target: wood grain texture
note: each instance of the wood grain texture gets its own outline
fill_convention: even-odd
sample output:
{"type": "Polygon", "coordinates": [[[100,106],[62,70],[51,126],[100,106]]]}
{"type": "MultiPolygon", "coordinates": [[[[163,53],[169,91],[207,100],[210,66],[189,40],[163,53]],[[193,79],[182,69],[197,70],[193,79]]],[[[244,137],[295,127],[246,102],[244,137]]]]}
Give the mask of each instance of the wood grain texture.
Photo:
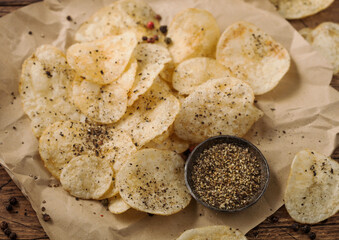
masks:
{"type": "MultiPolygon", "coordinates": [[[[16,232],[19,239],[23,240],[44,239],[48,238],[37,219],[36,215],[29,202],[23,195],[2,167],[0,165],[0,221],[7,221],[12,231],[16,232]],[[17,197],[19,204],[14,207],[13,211],[8,212],[5,207],[10,197],[17,197]]],[[[247,234],[249,240],[259,239],[266,240],[278,239],[283,240],[295,239],[302,240],[309,239],[308,235],[300,232],[295,232],[290,228],[294,222],[289,216],[284,206],[247,234]],[[272,216],[277,217],[277,222],[275,220],[272,216]]],[[[327,9],[313,16],[300,20],[294,20],[289,22],[298,30],[304,27],[316,27],[320,22],[328,21],[339,22],[339,1],[337,0],[327,9]]],[[[313,231],[317,234],[317,239],[328,240],[339,240],[339,213],[324,222],[311,226],[313,231]]],[[[0,17],[18,8],[28,4],[40,1],[40,0],[5,0],[0,2],[0,17]]],[[[339,91],[339,77],[334,77],[331,84],[335,88],[339,91]]],[[[332,155],[333,158],[339,160],[339,147],[332,155]]],[[[0,240],[9,239],[0,230],[0,240]]]]}

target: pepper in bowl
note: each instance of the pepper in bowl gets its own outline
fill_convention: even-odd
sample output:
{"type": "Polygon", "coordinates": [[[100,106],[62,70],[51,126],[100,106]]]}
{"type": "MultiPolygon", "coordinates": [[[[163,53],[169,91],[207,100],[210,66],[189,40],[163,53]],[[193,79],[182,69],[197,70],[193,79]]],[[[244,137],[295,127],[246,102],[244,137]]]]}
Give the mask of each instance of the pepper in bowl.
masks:
{"type": "Polygon", "coordinates": [[[205,206],[215,210],[230,212],[240,211],[247,208],[255,203],[263,194],[268,184],[269,176],[269,168],[265,158],[258,148],[248,141],[238,137],[225,135],[221,135],[207,139],[196,147],[192,152],[188,158],[185,167],[185,176],[186,184],[192,195],[196,200],[205,206]]]}

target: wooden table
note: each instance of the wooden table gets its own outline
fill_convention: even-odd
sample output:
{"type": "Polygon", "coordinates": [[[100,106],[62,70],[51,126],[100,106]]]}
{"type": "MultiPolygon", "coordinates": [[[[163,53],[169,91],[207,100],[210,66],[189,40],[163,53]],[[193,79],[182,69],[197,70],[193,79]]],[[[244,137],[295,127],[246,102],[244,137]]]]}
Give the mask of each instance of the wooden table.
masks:
{"type": "MultiPolygon", "coordinates": [[[[0,221],[7,221],[12,231],[16,232],[19,239],[23,240],[44,239],[49,239],[39,223],[35,213],[27,199],[23,196],[21,192],[10,178],[3,168],[0,165],[0,221]],[[16,197],[19,203],[10,214],[8,211],[6,211],[4,203],[11,197],[16,197]]],[[[290,227],[294,222],[289,216],[284,206],[251,231],[247,234],[248,239],[279,239],[283,240],[293,239],[304,240],[309,239],[308,235],[294,232],[290,227]]],[[[330,7],[314,16],[309,17],[302,20],[298,20],[290,21],[293,26],[298,30],[304,27],[315,27],[320,23],[326,21],[330,21],[339,23],[339,0],[336,0],[330,7]]],[[[325,221],[310,227],[316,233],[317,239],[328,240],[339,240],[339,213],[325,221]]],[[[39,0],[0,0],[0,17],[17,9],[31,3],[41,1],[39,0]]],[[[339,77],[334,77],[331,84],[334,87],[339,91],[339,77]]],[[[333,158],[339,160],[339,147],[332,155],[333,158]]],[[[8,239],[1,230],[0,232],[0,240],[8,239]]]]}

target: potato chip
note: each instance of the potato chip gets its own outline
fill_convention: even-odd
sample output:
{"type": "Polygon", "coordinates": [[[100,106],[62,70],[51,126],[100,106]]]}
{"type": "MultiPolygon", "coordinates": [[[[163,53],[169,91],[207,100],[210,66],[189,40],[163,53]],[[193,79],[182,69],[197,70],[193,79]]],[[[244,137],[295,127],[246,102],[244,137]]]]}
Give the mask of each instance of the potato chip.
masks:
{"type": "Polygon", "coordinates": [[[315,14],[325,9],[329,6],[335,1],[333,0],[270,0],[276,7],[278,11],[284,18],[289,19],[298,19],[307,17],[315,14]]]}
{"type": "MultiPolygon", "coordinates": [[[[112,178],[112,182],[109,188],[103,195],[98,198],[98,200],[102,200],[110,198],[112,198],[117,195],[119,194],[119,190],[117,189],[116,184],[115,178],[112,178]]],[[[113,170],[114,174],[116,174],[115,170],[114,172],[113,170]]]]}
{"type": "Polygon", "coordinates": [[[79,109],[74,106],[69,97],[70,97],[72,86],[72,81],[74,77],[74,72],[67,63],[65,56],[62,52],[53,46],[48,45],[41,46],[23,63],[19,89],[23,104],[23,108],[25,112],[31,120],[32,129],[36,137],[40,137],[45,128],[56,121],[65,120],[85,121],[85,116],[81,114],[79,109]]]}
{"type": "Polygon", "coordinates": [[[245,240],[247,239],[244,234],[243,234],[238,230],[237,230],[225,225],[219,225],[221,226],[215,225],[217,226],[209,226],[187,230],[176,240],[245,240]]]}
{"type": "Polygon", "coordinates": [[[334,69],[334,74],[339,74],[339,24],[331,22],[325,22],[318,26],[313,30],[308,28],[300,30],[300,32],[307,41],[327,59],[332,65],[334,69]]]}
{"type": "Polygon", "coordinates": [[[128,108],[126,113],[123,118],[118,121],[116,125],[116,128],[126,132],[130,135],[135,145],[141,147],[148,142],[157,136],[163,133],[173,124],[174,120],[180,109],[180,104],[176,97],[170,94],[170,89],[164,81],[157,79],[146,93],[140,96],[138,100],[130,107],[128,108]]]}
{"type": "Polygon", "coordinates": [[[170,62],[171,60],[170,54],[166,48],[159,45],[153,44],[139,44],[135,50],[134,56],[137,60],[138,64],[138,67],[135,81],[130,91],[128,98],[128,106],[131,106],[139,96],[145,93],[152,85],[155,79],[163,69],[166,63],[170,62]]]}
{"type": "Polygon", "coordinates": [[[299,33],[309,42],[313,41],[312,40],[311,33],[312,33],[312,29],[310,28],[304,28],[300,30],[299,29],[299,33]]]}
{"type": "Polygon", "coordinates": [[[120,214],[126,212],[129,208],[130,210],[130,206],[126,203],[124,201],[119,194],[118,194],[113,197],[109,199],[109,203],[108,208],[111,213],[116,214],[120,214]]]}
{"type": "Polygon", "coordinates": [[[286,208],[291,217],[297,222],[309,224],[314,224],[322,221],[336,214],[339,209],[339,163],[332,159],[324,155],[311,150],[304,150],[297,153],[292,163],[284,198],[286,208]]]}
{"type": "Polygon", "coordinates": [[[133,57],[132,57],[130,62],[126,69],[128,69],[118,78],[119,79],[115,82],[120,86],[128,93],[132,87],[135,80],[136,73],[138,65],[136,59],[133,57]]]}
{"type": "Polygon", "coordinates": [[[67,191],[73,196],[78,197],[84,199],[97,199],[101,196],[108,190],[111,185],[113,176],[113,172],[107,159],[102,159],[94,156],[90,156],[90,157],[82,155],[74,158],[67,164],[66,164],[61,172],[60,179],[63,188],[67,191]]]}
{"type": "Polygon", "coordinates": [[[237,22],[228,27],[223,33],[218,43],[217,48],[216,57],[218,61],[231,71],[233,76],[250,84],[254,91],[254,94],[258,95],[263,94],[273,89],[279,82],[288,70],[290,65],[290,58],[287,50],[270,36],[254,25],[246,22],[237,22]]]}
{"type": "Polygon", "coordinates": [[[117,174],[117,185],[121,196],[124,201],[133,208],[142,211],[154,214],[163,215],[171,215],[183,209],[189,204],[191,197],[187,188],[186,187],[184,177],[184,160],[175,152],[165,150],[149,149],[144,149],[136,152],[123,166],[117,174]]]}
{"type": "Polygon", "coordinates": [[[67,51],[67,60],[70,65],[76,72],[80,76],[91,82],[103,85],[103,84],[107,84],[117,80],[125,70],[132,56],[133,51],[137,44],[137,40],[135,34],[131,32],[127,32],[121,35],[106,37],[95,41],[75,44],[69,47],[67,51]]]}
{"type": "Polygon", "coordinates": [[[167,130],[160,135],[159,135],[151,140],[154,142],[157,143],[161,143],[168,138],[174,133],[174,125],[172,124],[167,130]]]}
{"type": "Polygon", "coordinates": [[[138,41],[141,41],[143,36],[152,37],[157,34],[160,42],[164,38],[158,31],[160,26],[159,22],[156,18],[156,14],[146,2],[134,0],[121,0],[115,2],[112,4],[99,10],[93,14],[89,20],[83,23],[75,35],[75,40],[81,42],[93,41],[107,36],[118,35],[130,31],[134,32],[136,34],[138,41]],[[153,29],[147,28],[147,22],[153,22],[154,28],[153,29]]]}
{"type": "Polygon", "coordinates": [[[174,71],[173,76],[172,83],[174,88],[181,94],[190,94],[196,87],[210,79],[228,77],[232,74],[222,65],[214,59],[211,58],[201,57],[198,58],[192,58],[185,61],[179,64],[174,71]]]}
{"type": "Polygon", "coordinates": [[[144,147],[145,148],[152,148],[164,150],[169,150],[173,151],[177,153],[182,153],[186,151],[189,147],[189,142],[185,141],[186,140],[181,139],[174,134],[165,139],[161,142],[157,142],[153,140],[147,143],[144,147]]]}
{"type": "Polygon", "coordinates": [[[127,94],[134,81],[137,67],[136,60],[133,60],[126,72],[124,72],[120,78],[116,81],[106,85],[100,85],[86,80],[78,75],[73,82],[73,100],[75,104],[87,117],[96,122],[107,124],[116,122],[125,114],[127,107],[127,94]]]}
{"type": "Polygon", "coordinates": [[[220,36],[220,31],[217,23],[212,14],[205,10],[201,9],[189,8],[177,14],[172,21],[169,27],[167,36],[172,39],[172,43],[169,47],[169,50],[172,56],[175,65],[189,58],[198,57],[214,57],[217,43],[220,36]]]}
{"type": "Polygon", "coordinates": [[[171,62],[166,63],[163,70],[160,72],[159,77],[163,80],[169,83],[172,83],[172,78],[175,66],[174,65],[173,61],[169,61],[171,62]]]}
{"type": "Polygon", "coordinates": [[[121,132],[110,128],[106,126],[96,125],[92,125],[84,123],[72,121],[67,121],[63,122],[57,122],[49,126],[44,132],[39,141],[39,152],[46,168],[50,171],[52,175],[58,179],[60,178],[60,174],[65,165],[74,157],[82,155],[99,157],[110,162],[114,167],[114,164],[122,164],[129,155],[136,151],[136,149],[130,138],[127,134],[121,132]]]}
{"type": "Polygon", "coordinates": [[[175,132],[178,137],[193,143],[199,143],[210,137],[217,135],[234,135],[240,137],[244,135],[259,118],[263,115],[262,111],[258,109],[253,105],[254,99],[253,91],[249,85],[239,79],[228,77],[230,78],[212,79],[197,87],[184,101],[181,109],[175,121],[174,126],[175,132]]]}

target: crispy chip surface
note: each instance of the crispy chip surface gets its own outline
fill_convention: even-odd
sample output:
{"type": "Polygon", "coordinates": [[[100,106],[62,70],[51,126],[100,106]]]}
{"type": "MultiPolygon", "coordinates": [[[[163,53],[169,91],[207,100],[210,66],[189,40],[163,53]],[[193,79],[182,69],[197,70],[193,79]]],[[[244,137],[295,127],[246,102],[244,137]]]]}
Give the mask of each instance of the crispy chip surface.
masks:
{"type": "Polygon", "coordinates": [[[116,195],[109,199],[109,203],[108,208],[111,213],[116,214],[120,214],[126,212],[129,208],[130,210],[130,206],[126,203],[124,201],[118,193],[117,195],[116,195]]]}
{"type": "Polygon", "coordinates": [[[323,10],[328,7],[328,6],[334,2],[334,0],[270,0],[276,7],[280,14],[287,19],[298,19],[313,15],[323,10]]]}
{"type": "Polygon", "coordinates": [[[259,118],[263,115],[262,111],[258,109],[253,105],[254,99],[253,91],[248,84],[235,78],[229,77],[230,78],[212,79],[197,87],[184,101],[181,109],[175,121],[174,126],[176,135],[185,140],[195,143],[201,142],[210,137],[217,135],[228,135],[243,136],[259,118]]]}
{"type": "Polygon", "coordinates": [[[136,60],[133,60],[127,69],[118,80],[106,85],[102,85],[90,82],[77,75],[73,83],[73,92],[72,96],[75,104],[87,117],[96,122],[107,124],[116,122],[125,114],[127,107],[127,94],[134,81],[137,67],[136,60]]]}
{"type": "MultiPolygon", "coordinates": [[[[98,200],[108,199],[109,198],[113,198],[115,196],[119,193],[118,189],[116,187],[116,182],[114,176],[112,179],[112,182],[109,188],[103,195],[98,198],[98,200]]],[[[116,172],[113,169],[114,174],[115,176],[116,172]]]]}
{"type": "Polygon", "coordinates": [[[167,36],[172,39],[172,44],[168,47],[173,59],[175,65],[189,58],[198,57],[214,57],[217,43],[220,36],[220,31],[216,21],[212,14],[205,10],[199,9],[191,8],[183,11],[177,14],[172,21],[169,27],[167,36]]]}
{"type": "Polygon", "coordinates": [[[32,129],[36,137],[40,137],[45,128],[50,124],[62,120],[70,120],[85,121],[85,116],[80,111],[72,102],[70,99],[72,88],[72,83],[74,76],[74,72],[67,63],[65,56],[62,52],[53,46],[49,45],[42,45],[23,63],[19,89],[22,100],[24,110],[31,120],[32,129]]]}
{"type": "Polygon", "coordinates": [[[317,50],[331,63],[334,69],[334,74],[339,74],[339,24],[331,22],[325,22],[317,26],[315,29],[304,28],[300,30],[300,34],[317,50]]]}
{"type": "Polygon", "coordinates": [[[286,49],[267,34],[253,24],[246,22],[237,22],[228,27],[222,34],[218,43],[216,57],[218,61],[231,71],[233,76],[249,83],[256,95],[264,94],[274,88],[279,82],[288,70],[290,66],[290,58],[286,49]]]}
{"type": "Polygon", "coordinates": [[[180,63],[176,68],[173,74],[172,82],[173,88],[177,90],[181,94],[190,94],[196,87],[210,79],[218,78],[227,77],[231,75],[227,68],[226,68],[214,59],[210,58],[202,57],[197,58],[192,58],[180,63]]]}
{"type": "Polygon", "coordinates": [[[125,70],[132,56],[133,51],[137,44],[137,40],[135,34],[131,32],[127,32],[123,34],[115,36],[110,36],[90,42],[81,43],[77,43],[69,47],[67,51],[67,60],[70,65],[76,72],[80,76],[91,82],[103,85],[103,84],[107,84],[117,80],[125,70]]]}
{"type": "Polygon", "coordinates": [[[128,106],[132,105],[136,101],[140,95],[144,94],[152,85],[154,81],[159,74],[164,68],[165,64],[171,61],[170,55],[168,51],[165,47],[159,45],[153,44],[139,44],[136,48],[134,53],[134,57],[136,58],[138,63],[138,67],[136,77],[128,96],[128,106]]]}
{"type": "Polygon", "coordinates": [[[176,240],[245,240],[247,239],[244,234],[243,234],[238,230],[237,230],[225,225],[222,225],[218,226],[210,226],[204,227],[187,230],[176,240]]]}
{"type": "Polygon", "coordinates": [[[113,172],[109,163],[108,159],[103,159],[93,156],[89,157],[84,155],[73,158],[68,164],[67,163],[61,172],[60,179],[63,188],[68,191],[72,195],[84,199],[98,199],[108,190],[111,185],[113,176],[113,172]]]}
{"type": "Polygon", "coordinates": [[[89,156],[96,156],[109,161],[113,166],[115,164],[121,165],[129,155],[136,151],[136,149],[130,138],[127,134],[121,132],[110,128],[106,126],[94,125],[79,122],[69,121],[57,122],[49,126],[44,132],[39,141],[39,152],[46,168],[50,171],[52,175],[59,179],[61,171],[69,161],[76,156],[84,155],[89,156]]]}
{"type": "Polygon", "coordinates": [[[177,153],[182,153],[186,151],[189,147],[189,142],[182,139],[181,139],[174,134],[171,135],[161,141],[155,141],[154,139],[146,144],[144,147],[145,148],[152,148],[165,150],[169,150],[173,151],[177,153]]]}
{"type": "Polygon", "coordinates": [[[115,2],[112,4],[99,10],[92,15],[89,20],[83,23],[75,35],[75,40],[81,42],[93,41],[107,36],[118,35],[130,31],[134,32],[136,34],[138,41],[141,41],[142,36],[152,37],[157,34],[162,42],[163,36],[157,32],[157,31],[160,26],[159,22],[156,18],[156,14],[147,3],[143,1],[133,0],[121,0],[115,2]],[[154,28],[150,29],[146,27],[147,23],[151,21],[154,23],[154,28]]]}
{"type": "Polygon", "coordinates": [[[177,98],[172,95],[170,89],[166,83],[159,79],[157,79],[149,90],[145,94],[141,95],[135,103],[127,109],[127,111],[123,118],[118,121],[116,125],[117,129],[124,131],[130,135],[135,145],[141,147],[148,142],[157,136],[165,132],[173,123],[180,109],[180,104],[177,98]]]}
{"type": "Polygon", "coordinates": [[[332,159],[324,155],[311,150],[304,150],[297,153],[292,163],[287,185],[284,199],[286,208],[291,217],[296,221],[301,223],[314,224],[322,221],[334,215],[339,209],[339,163],[332,159]]]}
{"type": "Polygon", "coordinates": [[[175,152],[165,150],[149,149],[144,149],[136,152],[123,166],[117,174],[117,183],[121,197],[130,206],[138,210],[154,214],[163,215],[171,215],[183,209],[189,204],[191,197],[185,184],[184,177],[184,160],[175,152]]]}

